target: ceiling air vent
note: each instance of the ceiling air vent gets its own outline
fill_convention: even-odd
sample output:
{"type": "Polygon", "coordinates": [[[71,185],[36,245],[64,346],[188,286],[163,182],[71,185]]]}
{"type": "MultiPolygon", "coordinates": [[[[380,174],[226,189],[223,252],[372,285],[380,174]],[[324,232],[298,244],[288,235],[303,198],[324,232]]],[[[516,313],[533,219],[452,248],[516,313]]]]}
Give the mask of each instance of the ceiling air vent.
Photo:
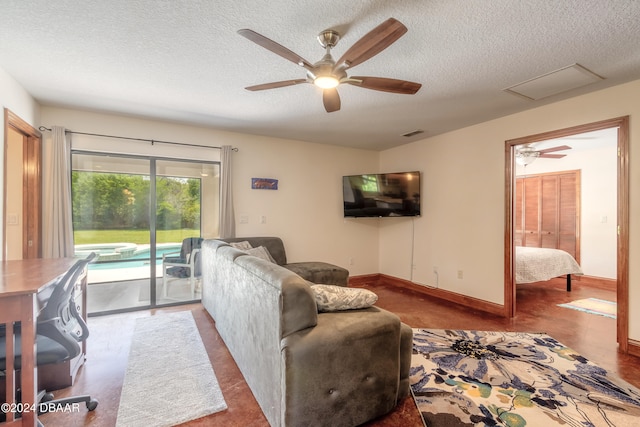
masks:
{"type": "Polygon", "coordinates": [[[417,130],[411,131],[404,134],[401,136],[407,137],[411,137],[420,134],[424,133],[424,130],[418,129],[417,130]]]}

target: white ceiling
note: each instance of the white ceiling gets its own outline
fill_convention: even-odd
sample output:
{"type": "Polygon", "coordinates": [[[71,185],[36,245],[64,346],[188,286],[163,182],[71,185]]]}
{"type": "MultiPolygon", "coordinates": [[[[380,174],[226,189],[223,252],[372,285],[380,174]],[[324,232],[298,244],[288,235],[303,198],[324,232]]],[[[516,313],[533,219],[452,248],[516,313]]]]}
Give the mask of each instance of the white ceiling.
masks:
{"type": "Polygon", "coordinates": [[[216,0],[113,0],[102,2],[79,0],[0,0],[0,65],[43,105],[88,109],[212,127],[237,132],[380,150],[566,98],[640,78],[640,0],[493,0],[479,1],[457,0],[323,0],[272,0],[268,1],[216,0]],[[336,59],[359,38],[391,16],[406,24],[409,32],[383,52],[353,69],[350,74],[396,78],[423,83],[417,95],[389,94],[346,85],[339,87],[343,109],[326,114],[319,91],[312,85],[301,85],[250,93],[244,86],[305,77],[305,70],[236,34],[237,29],[249,28],[289,48],[313,64],[325,54],[315,37],[323,29],[337,29],[343,36],[333,52],[336,59]],[[576,63],[605,79],[595,83],[535,101],[507,93],[503,89],[576,63]],[[400,135],[420,128],[425,133],[408,139],[400,135]]]}

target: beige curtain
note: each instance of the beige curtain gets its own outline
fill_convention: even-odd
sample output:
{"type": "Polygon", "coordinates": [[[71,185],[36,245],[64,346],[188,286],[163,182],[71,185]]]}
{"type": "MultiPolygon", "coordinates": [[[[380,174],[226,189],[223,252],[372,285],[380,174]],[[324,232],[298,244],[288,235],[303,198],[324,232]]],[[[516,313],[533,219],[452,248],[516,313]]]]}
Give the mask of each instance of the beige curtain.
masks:
{"type": "Polygon", "coordinates": [[[71,163],[70,142],[63,127],[52,126],[51,141],[45,141],[43,147],[43,258],[73,257],[74,253],[72,217],[71,184],[71,163]]]}
{"type": "Polygon", "coordinates": [[[235,218],[232,194],[231,169],[232,159],[232,147],[227,145],[221,147],[221,180],[220,203],[220,238],[231,238],[235,237],[235,218]]]}

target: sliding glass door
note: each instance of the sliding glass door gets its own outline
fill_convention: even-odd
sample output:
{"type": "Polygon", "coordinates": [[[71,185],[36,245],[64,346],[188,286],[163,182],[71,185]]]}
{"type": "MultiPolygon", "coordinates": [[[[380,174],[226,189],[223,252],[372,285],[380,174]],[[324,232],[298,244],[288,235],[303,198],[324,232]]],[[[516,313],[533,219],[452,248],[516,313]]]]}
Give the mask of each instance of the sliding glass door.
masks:
{"type": "Polygon", "coordinates": [[[89,266],[87,299],[89,314],[120,311],[200,300],[200,278],[198,262],[198,243],[202,237],[218,237],[219,164],[143,157],[133,157],[76,152],[72,154],[73,164],[72,180],[73,220],[76,256],[82,256],[95,251],[98,255],[97,261],[89,266]]]}
{"type": "Polygon", "coordinates": [[[155,221],[156,251],[160,266],[156,283],[156,301],[160,304],[169,304],[178,301],[187,301],[201,299],[201,278],[199,266],[199,241],[205,236],[218,237],[219,165],[190,162],[180,162],[173,160],[156,160],[155,165],[156,210],[155,221]]]}

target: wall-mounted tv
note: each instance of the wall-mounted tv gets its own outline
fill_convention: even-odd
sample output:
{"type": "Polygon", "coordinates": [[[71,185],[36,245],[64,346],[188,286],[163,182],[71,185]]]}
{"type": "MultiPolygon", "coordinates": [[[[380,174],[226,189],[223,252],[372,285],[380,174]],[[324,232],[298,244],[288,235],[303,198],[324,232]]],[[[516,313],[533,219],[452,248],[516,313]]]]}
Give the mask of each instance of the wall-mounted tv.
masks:
{"type": "Polygon", "coordinates": [[[352,175],[343,177],[343,191],[344,217],[385,217],[420,216],[420,198],[421,193],[420,178],[420,171],[407,172],[352,175]]]}

